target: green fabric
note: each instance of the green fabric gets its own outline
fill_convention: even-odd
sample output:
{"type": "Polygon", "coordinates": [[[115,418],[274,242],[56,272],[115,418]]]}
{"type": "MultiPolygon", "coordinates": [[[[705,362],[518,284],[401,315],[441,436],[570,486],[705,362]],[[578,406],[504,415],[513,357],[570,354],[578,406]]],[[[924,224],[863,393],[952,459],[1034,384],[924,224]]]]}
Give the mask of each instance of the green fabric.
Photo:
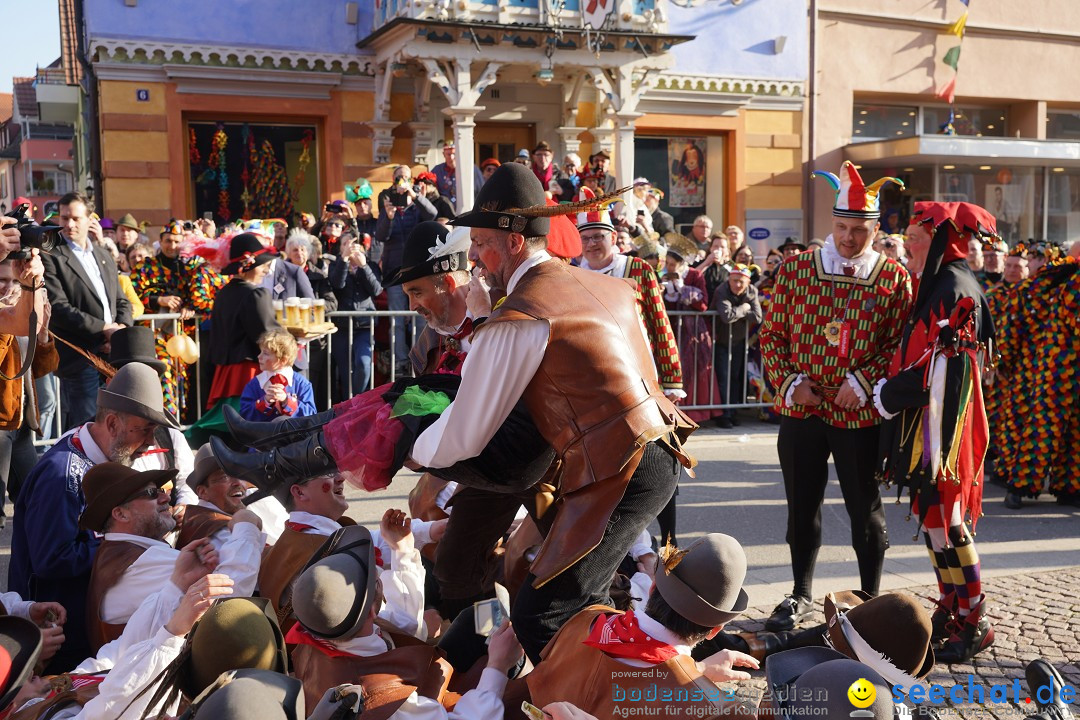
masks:
{"type": "Polygon", "coordinates": [[[961,48],[960,46],[956,46],[947,51],[943,59],[943,63],[957,71],[961,48]]]}
{"type": "Polygon", "coordinates": [[[449,405],[451,400],[446,393],[435,391],[425,391],[416,386],[410,386],[396,401],[391,412],[391,419],[407,415],[419,416],[432,415],[440,415],[449,405]]]}
{"type": "Polygon", "coordinates": [[[239,412],[240,408],[240,396],[223,398],[217,402],[211,410],[202,415],[197,422],[191,425],[184,433],[190,444],[197,448],[209,441],[210,437],[215,435],[224,438],[230,438],[231,434],[224,419],[223,406],[229,405],[239,412]]]}

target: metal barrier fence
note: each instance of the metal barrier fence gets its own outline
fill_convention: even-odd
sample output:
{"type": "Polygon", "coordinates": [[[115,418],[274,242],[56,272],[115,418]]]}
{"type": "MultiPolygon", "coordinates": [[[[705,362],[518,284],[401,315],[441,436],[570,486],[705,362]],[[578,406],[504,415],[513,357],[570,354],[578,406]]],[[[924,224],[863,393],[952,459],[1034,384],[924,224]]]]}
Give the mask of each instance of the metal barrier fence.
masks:
{"type": "MultiPolygon", "coordinates": [[[[679,345],[684,390],[688,396],[679,406],[689,411],[718,411],[743,408],[767,408],[772,403],[763,401],[764,383],[761,379],[759,358],[754,345],[754,329],[745,323],[741,338],[733,337],[732,326],[725,323],[717,311],[673,311],[668,313],[679,345]],[[734,398],[731,391],[732,367],[741,368],[734,398]],[[722,380],[716,371],[720,367],[728,369],[722,380]],[[715,342],[720,332],[727,342],[715,342]]],[[[342,335],[348,351],[349,372],[344,372],[346,397],[376,386],[376,374],[393,382],[401,374],[412,376],[411,366],[404,360],[422,327],[422,317],[411,311],[338,311],[326,314],[329,320],[340,321],[338,332],[329,336],[325,365],[327,397],[333,399],[335,372],[339,358],[335,358],[334,346],[342,342],[337,336],[342,335]],[[371,364],[365,388],[354,387],[353,359],[358,334],[364,335],[371,364]],[[355,320],[366,320],[372,325],[379,321],[388,322],[386,347],[382,347],[371,330],[357,332],[355,320]],[[405,351],[400,350],[403,338],[408,338],[405,351]]],[[[191,335],[200,353],[200,361],[188,366],[187,381],[195,384],[196,418],[201,417],[204,410],[200,400],[204,384],[213,378],[202,378],[203,368],[213,369],[202,361],[202,344],[199,332],[191,335]]],[[[161,330],[168,336],[176,334],[180,317],[178,313],[144,314],[136,322],[161,330]]],[[[62,404],[57,379],[52,377],[55,401],[50,438],[35,440],[37,446],[51,445],[62,433],[62,404]]]]}

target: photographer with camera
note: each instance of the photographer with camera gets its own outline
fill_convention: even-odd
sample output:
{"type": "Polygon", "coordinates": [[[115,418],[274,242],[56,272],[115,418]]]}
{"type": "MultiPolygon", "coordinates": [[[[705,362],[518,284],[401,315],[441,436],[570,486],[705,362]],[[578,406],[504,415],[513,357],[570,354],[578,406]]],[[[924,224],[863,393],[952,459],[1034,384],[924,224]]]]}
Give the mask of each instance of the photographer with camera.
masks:
{"type": "MultiPolygon", "coordinates": [[[[376,242],[384,245],[381,261],[382,278],[391,278],[401,266],[405,240],[419,223],[436,219],[437,213],[435,207],[411,181],[411,169],[405,165],[400,165],[394,169],[393,186],[379,195],[383,210],[376,227],[376,242]]],[[[409,347],[407,343],[406,323],[399,318],[395,325],[395,362],[399,373],[409,373],[411,366],[408,360],[409,347]]],[[[409,302],[401,286],[386,287],[389,310],[409,310],[409,302]]],[[[423,326],[417,325],[417,331],[423,326]]]]}
{"type": "MultiPolygon", "coordinates": [[[[60,240],[50,253],[42,255],[45,271],[45,284],[52,307],[52,329],[63,339],[98,355],[108,355],[112,333],[133,323],[131,305],[119,286],[117,265],[108,252],[91,240],[91,235],[100,235],[100,226],[91,219],[92,203],[82,193],[72,192],[59,199],[60,240]]],[[[97,394],[103,380],[98,372],[84,357],[62,343],[58,349],[62,426],[67,429],[92,419],[97,410],[97,394]]]]}

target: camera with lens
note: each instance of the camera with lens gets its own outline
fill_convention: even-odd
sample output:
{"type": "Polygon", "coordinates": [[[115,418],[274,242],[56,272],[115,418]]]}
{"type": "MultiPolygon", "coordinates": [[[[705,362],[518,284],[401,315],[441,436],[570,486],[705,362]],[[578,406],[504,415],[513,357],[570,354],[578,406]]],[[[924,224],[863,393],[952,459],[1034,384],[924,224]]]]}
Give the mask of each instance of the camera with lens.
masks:
{"type": "Polygon", "coordinates": [[[27,260],[30,256],[30,250],[37,249],[45,253],[50,253],[61,241],[60,233],[62,229],[52,226],[41,226],[34,221],[30,214],[30,204],[23,203],[7,216],[17,220],[15,227],[20,231],[20,250],[10,253],[7,257],[14,260],[27,260]]]}

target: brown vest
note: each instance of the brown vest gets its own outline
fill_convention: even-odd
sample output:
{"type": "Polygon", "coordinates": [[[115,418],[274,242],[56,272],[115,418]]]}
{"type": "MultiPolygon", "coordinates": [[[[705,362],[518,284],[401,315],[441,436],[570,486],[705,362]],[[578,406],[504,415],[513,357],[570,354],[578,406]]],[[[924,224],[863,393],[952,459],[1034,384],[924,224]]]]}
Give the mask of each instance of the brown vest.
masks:
{"type": "Polygon", "coordinates": [[[258,579],[260,595],[269,599],[276,614],[283,633],[287,633],[295,622],[291,607],[292,583],[317,550],[328,540],[329,536],[318,534],[299,532],[286,527],[275,544],[262,558],[258,579]]]}
{"type": "Polygon", "coordinates": [[[303,682],[307,707],[315,708],[327,688],[347,683],[363,685],[365,693],[365,711],[359,716],[359,720],[384,720],[395,712],[413,691],[425,697],[444,703],[450,699],[447,689],[453,670],[438,648],[421,644],[395,648],[379,655],[367,657],[347,656],[331,656],[311,645],[301,643],[292,652],[293,674],[303,682]]]}
{"type": "Polygon", "coordinates": [[[731,716],[753,717],[753,710],[727,698],[727,692],[700,674],[692,658],[681,655],[654,666],[639,668],[625,664],[584,643],[596,618],[601,614],[614,612],[610,607],[592,606],[576,615],[560,629],[541,654],[542,662],[526,677],[534,704],[540,707],[555,701],[566,701],[599,718],[614,718],[619,711],[634,708],[637,714],[661,717],[712,719],[731,716]],[[680,708],[679,712],[670,714],[670,705],[680,708]],[[655,708],[650,712],[638,708],[655,708]]]}
{"type": "Polygon", "coordinates": [[[112,624],[104,622],[101,618],[101,606],[106,592],[116,585],[126,570],[146,551],[145,547],[130,542],[104,540],[98,548],[94,560],[87,597],[87,627],[92,651],[95,655],[101,646],[120,637],[126,624],[112,624]]]}
{"type": "Polygon", "coordinates": [[[175,547],[182,549],[188,544],[196,540],[210,537],[223,528],[227,528],[231,520],[231,516],[214,510],[197,505],[187,505],[183,516],[183,520],[175,547]]]}
{"type": "Polygon", "coordinates": [[[442,353],[442,340],[440,335],[429,326],[425,326],[424,330],[417,336],[409,353],[409,359],[417,376],[433,372],[436,365],[442,353]]]}
{"type": "Polygon", "coordinates": [[[666,445],[688,468],[695,464],[680,445],[697,426],[663,394],[657,379],[651,350],[642,329],[633,287],[622,280],[549,261],[530,269],[478,332],[499,322],[541,319],[549,324],[548,350],[522,398],[542,436],[552,445],[561,463],[556,518],[531,569],[541,586],[582,558],[600,543],[609,517],[620,500],[648,442],[658,441],[666,445]]]}

